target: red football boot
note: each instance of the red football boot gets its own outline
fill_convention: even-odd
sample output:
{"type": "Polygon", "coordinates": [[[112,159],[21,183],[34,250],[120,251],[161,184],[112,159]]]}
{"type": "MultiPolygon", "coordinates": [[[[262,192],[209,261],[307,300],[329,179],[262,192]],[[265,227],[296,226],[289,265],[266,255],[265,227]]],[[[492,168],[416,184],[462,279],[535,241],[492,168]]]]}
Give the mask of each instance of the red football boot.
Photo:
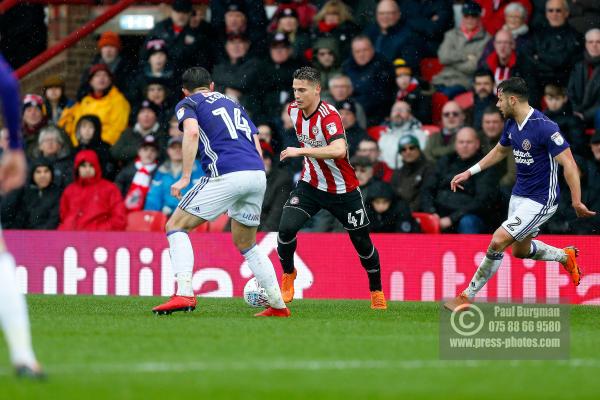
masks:
{"type": "Polygon", "coordinates": [[[189,312],[193,311],[196,307],[197,302],[195,296],[188,297],[184,296],[172,295],[169,300],[165,303],[153,308],[152,311],[157,315],[169,315],[174,312],[181,311],[185,312],[189,312]]]}
{"type": "Polygon", "coordinates": [[[268,307],[263,311],[254,315],[256,317],[288,317],[292,314],[288,308],[278,309],[272,307],[268,307]]]}

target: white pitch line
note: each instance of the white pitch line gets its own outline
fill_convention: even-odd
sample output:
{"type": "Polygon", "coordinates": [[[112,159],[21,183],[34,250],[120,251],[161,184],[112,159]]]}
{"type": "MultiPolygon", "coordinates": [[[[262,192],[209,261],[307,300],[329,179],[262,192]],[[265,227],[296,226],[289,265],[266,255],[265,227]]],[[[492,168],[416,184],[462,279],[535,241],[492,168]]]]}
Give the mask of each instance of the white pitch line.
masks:
{"type": "MultiPolygon", "coordinates": [[[[456,367],[479,368],[483,366],[490,366],[501,362],[503,367],[521,368],[525,366],[532,367],[548,367],[552,366],[561,367],[600,368],[600,359],[571,359],[569,360],[503,360],[395,360],[313,360],[293,361],[277,360],[271,362],[267,361],[195,362],[166,362],[162,361],[154,362],[126,363],[74,364],[52,365],[47,366],[47,370],[50,375],[62,375],[79,374],[87,372],[96,374],[125,373],[146,373],[222,371],[288,371],[292,370],[309,371],[367,369],[404,369],[408,370],[419,369],[456,367]]],[[[0,376],[9,375],[14,371],[3,367],[0,371],[0,376]]]]}

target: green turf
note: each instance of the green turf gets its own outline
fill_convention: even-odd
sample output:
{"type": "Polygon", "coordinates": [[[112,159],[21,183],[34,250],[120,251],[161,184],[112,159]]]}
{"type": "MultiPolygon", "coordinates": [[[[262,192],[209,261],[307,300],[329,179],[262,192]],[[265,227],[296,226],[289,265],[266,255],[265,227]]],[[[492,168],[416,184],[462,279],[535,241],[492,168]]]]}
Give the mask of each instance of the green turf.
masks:
{"type": "Polygon", "coordinates": [[[392,302],[387,312],[371,312],[366,301],[295,301],[291,307],[294,316],[289,319],[257,319],[251,317],[253,311],[239,299],[201,299],[196,312],[162,317],[153,316],[148,310],[160,300],[155,298],[30,296],[29,301],[36,350],[49,375],[48,381],[43,383],[18,381],[8,368],[6,348],[0,344],[0,399],[232,399],[247,398],[270,399],[449,399],[503,399],[600,398],[600,309],[593,307],[574,307],[571,313],[571,361],[439,361],[438,356],[438,303],[392,302]]]}

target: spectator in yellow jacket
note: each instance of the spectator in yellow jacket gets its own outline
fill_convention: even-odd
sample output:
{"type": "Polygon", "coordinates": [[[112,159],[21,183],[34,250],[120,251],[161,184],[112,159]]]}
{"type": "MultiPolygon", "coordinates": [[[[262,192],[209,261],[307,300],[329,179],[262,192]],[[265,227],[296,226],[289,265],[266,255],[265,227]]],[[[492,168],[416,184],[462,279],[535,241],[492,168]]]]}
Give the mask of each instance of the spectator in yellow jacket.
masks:
{"type": "Polygon", "coordinates": [[[91,91],[72,107],[64,111],[58,123],[67,133],[70,137],[75,147],[78,143],[75,133],[75,128],[78,121],[82,116],[88,114],[95,115],[100,119],[102,126],[101,139],[111,145],[115,143],[119,138],[122,132],[127,128],[130,111],[130,105],[124,96],[113,84],[113,77],[108,67],[104,64],[94,64],[89,71],[89,83],[91,87],[91,91]]]}

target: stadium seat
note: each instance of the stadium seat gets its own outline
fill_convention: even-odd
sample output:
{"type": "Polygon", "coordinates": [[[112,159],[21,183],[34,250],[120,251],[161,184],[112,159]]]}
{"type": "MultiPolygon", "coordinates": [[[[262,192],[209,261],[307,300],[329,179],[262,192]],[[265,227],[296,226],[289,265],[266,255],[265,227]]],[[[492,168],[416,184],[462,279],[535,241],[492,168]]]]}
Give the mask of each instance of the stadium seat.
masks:
{"type": "Polygon", "coordinates": [[[585,134],[590,136],[594,135],[595,131],[595,129],[593,128],[589,128],[585,130],[585,134]]]}
{"type": "Polygon", "coordinates": [[[223,232],[229,221],[229,216],[225,213],[220,216],[216,219],[208,224],[208,231],[211,232],[223,232]]]}
{"type": "Polygon", "coordinates": [[[373,140],[378,141],[381,135],[384,131],[388,129],[387,126],[383,125],[378,125],[376,126],[368,127],[367,129],[367,133],[373,140]]]}
{"type": "Polygon", "coordinates": [[[441,121],[442,115],[442,109],[445,104],[449,101],[449,98],[444,94],[440,92],[435,92],[432,96],[432,124],[439,124],[441,121]]]}
{"type": "Polygon", "coordinates": [[[164,228],[167,221],[167,216],[161,212],[157,211],[137,211],[128,213],[126,231],[160,232],[164,232],[164,228]]]}
{"type": "Polygon", "coordinates": [[[421,227],[421,231],[424,233],[438,234],[441,233],[439,217],[435,216],[434,214],[419,212],[413,212],[412,215],[419,223],[421,227]]]}
{"type": "Polygon", "coordinates": [[[425,58],[421,60],[419,67],[420,67],[421,78],[427,82],[431,82],[432,78],[437,74],[443,69],[443,65],[440,63],[438,58],[425,58]]]}
{"type": "Polygon", "coordinates": [[[474,103],[474,96],[472,91],[467,91],[469,92],[461,93],[462,94],[456,96],[453,100],[458,103],[458,104],[462,110],[466,110],[472,107],[474,103]]]}
{"type": "Polygon", "coordinates": [[[435,125],[422,125],[421,129],[429,136],[434,135],[440,133],[441,130],[439,126],[435,125]]]}

